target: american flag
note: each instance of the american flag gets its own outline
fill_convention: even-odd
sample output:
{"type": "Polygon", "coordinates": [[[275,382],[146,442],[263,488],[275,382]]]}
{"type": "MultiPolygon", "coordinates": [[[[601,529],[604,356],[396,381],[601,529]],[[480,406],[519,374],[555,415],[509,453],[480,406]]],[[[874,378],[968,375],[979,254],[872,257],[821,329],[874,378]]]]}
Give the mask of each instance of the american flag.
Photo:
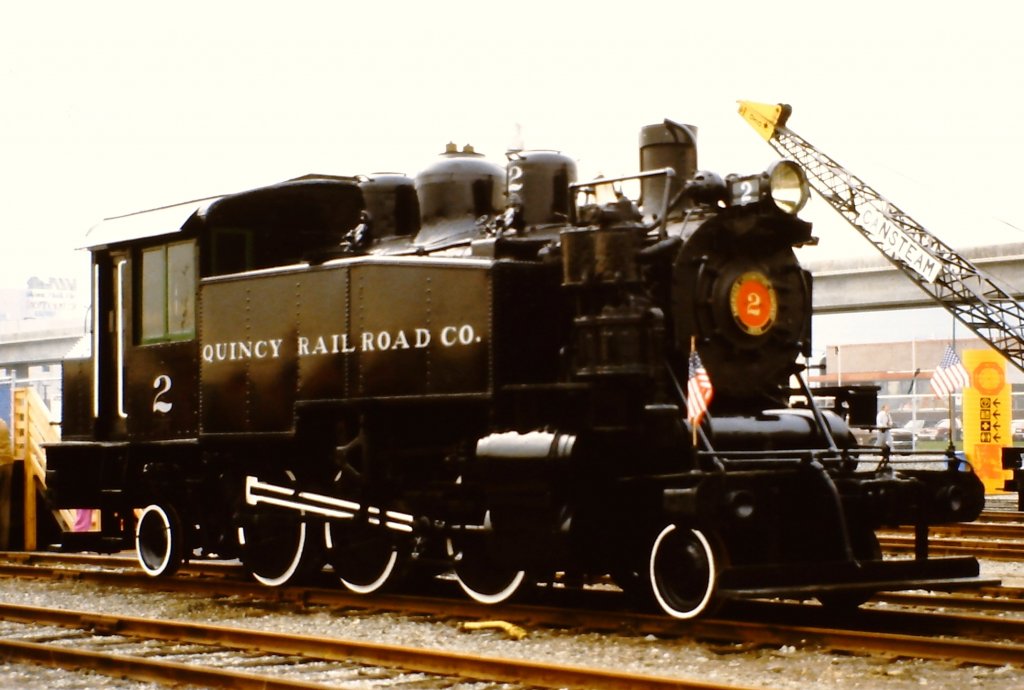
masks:
{"type": "Polygon", "coordinates": [[[697,352],[693,350],[690,355],[687,388],[687,418],[694,427],[699,425],[708,408],[707,407],[713,396],[713,388],[707,372],[697,352]]]}
{"type": "Polygon", "coordinates": [[[931,379],[931,386],[936,395],[943,397],[947,397],[959,389],[970,384],[970,377],[952,346],[948,344],[940,362],[934,372],[931,379]]]}

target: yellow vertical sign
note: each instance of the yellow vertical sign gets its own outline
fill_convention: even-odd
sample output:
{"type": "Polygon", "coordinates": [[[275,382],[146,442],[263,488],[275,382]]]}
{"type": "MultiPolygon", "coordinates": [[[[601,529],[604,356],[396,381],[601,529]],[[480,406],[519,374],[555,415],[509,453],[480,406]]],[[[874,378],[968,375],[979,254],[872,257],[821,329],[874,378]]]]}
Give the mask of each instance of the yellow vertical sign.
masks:
{"type": "Polygon", "coordinates": [[[963,392],[964,449],[967,457],[985,486],[986,493],[995,493],[1001,491],[1007,474],[1001,467],[1001,448],[1012,445],[1012,428],[1011,388],[1006,379],[1005,358],[990,349],[964,350],[963,362],[972,382],[963,392]]]}

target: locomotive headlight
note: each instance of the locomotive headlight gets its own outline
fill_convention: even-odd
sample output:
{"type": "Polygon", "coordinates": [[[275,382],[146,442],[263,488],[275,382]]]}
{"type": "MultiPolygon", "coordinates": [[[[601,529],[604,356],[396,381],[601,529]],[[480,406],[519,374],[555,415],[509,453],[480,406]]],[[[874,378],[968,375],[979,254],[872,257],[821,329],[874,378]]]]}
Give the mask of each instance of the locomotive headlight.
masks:
{"type": "Polygon", "coordinates": [[[771,199],[779,209],[793,216],[803,208],[809,197],[809,186],[805,175],[802,169],[797,163],[787,160],[779,160],[766,170],[769,180],[769,191],[771,199]]]}

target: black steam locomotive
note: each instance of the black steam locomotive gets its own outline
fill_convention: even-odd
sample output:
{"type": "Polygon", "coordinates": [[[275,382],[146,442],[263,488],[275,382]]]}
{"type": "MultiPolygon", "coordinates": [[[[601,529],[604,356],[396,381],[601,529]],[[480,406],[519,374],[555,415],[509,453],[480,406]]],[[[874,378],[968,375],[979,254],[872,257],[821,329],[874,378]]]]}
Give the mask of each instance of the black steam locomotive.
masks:
{"type": "Polygon", "coordinates": [[[238,194],[107,220],[90,232],[94,303],[90,355],[65,361],[63,441],[49,447],[47,479],[52,507],[100,509],[100,531],[63,534],[64,548],[114,551],[134,545],[142,568],[154,577],[174,572],[185,559],[237,557],[259,582],[279,586],[328,564],[348,590],[367,594],[412,578],[453,573],[464,591],[479,602],[500,603],[533,582],[583,583],[606,576],[678,618],[695,617],[726,598],[781,594],[851,605],[880,589],[955,586],[978,576],[975,558],[929,559],[928,525],[974,519],[983,505],[983,487],[970,469],[945,461],[902,466],[897,456],[857,448],[846,418],[859,398],[832,390],[830,408],[802,382],[800,358],[809,355],[812,281],[793,248],[813,241],[810,224],[797,217],[809,191],[800,166],[782,160],[760,174],[724,177],[697,169],[694,129],[668,121],[641,130],[639,175],[579,183],[573,160],[553,151],[511,151],[504,169],[454,145],[415,180],[396,174],[349,177],[310,176],[238,194]],[[916,558],[883,562],[874,530],[890,523],[917,526],[916,558]],[[631,183],[640,189],[636,201],[623,191],[631,183]]]}

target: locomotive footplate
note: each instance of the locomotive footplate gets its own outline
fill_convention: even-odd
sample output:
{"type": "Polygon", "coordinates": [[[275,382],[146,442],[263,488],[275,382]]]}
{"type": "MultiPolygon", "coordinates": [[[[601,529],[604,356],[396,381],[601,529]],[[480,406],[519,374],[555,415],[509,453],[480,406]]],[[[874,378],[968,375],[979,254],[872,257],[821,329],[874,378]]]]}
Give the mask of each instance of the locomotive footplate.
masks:
{"type": "Polygon", "coordinates": [[[810,597],[833,592],[872,592],[918,589],[950,590],[995,585],[1000,581],[979,578],[979,563],[973,556],[920,560],[879,560],[852,562],[805,563],[788,565],[744,566],[726,569],[719,575],[718,586],[720,595],[731,598],[777,596],[797,596],[810,597]]]}

